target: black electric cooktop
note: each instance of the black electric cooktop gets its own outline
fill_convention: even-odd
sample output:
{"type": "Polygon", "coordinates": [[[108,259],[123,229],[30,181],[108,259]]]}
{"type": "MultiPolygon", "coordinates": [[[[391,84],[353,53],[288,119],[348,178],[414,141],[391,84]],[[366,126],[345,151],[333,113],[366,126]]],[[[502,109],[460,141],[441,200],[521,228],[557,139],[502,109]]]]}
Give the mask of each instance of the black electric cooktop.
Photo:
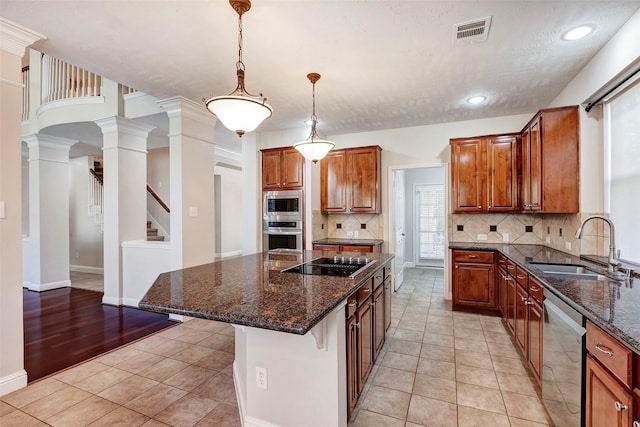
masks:
{"type": "Polygon", "coordinates": [[[323,257],[283,270],[283,272],[295,273],[309,275],[322,275],[346,277],[353,278],[362,271],[375,263],[377,261],[361,256],[357,257],[343,256],[336,256],[331,258],[323,257]]]}

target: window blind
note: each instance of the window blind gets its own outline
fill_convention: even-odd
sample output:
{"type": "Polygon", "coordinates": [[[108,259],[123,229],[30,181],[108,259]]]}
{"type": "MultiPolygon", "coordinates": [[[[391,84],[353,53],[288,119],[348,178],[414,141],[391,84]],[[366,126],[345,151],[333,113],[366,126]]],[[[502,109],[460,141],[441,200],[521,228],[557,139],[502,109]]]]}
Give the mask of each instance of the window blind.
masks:
{"type": "Polygon", "coordinates": [[[423,259],[443,259],[445,251],[444,244],[444,213],[445,209],[444,202],[444,186],[440,184],[416,185],[416,203],[418,212],[417,219],[418,236],[419,257],[423,259]]]}

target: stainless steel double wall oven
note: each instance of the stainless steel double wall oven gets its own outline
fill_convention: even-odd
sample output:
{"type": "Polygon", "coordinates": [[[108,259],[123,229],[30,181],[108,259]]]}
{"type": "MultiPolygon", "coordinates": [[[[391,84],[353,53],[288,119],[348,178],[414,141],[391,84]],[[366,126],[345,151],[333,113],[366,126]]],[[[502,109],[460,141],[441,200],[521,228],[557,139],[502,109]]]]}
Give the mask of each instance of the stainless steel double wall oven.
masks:
{"type": "Polygon", "coordinates": [[[303,225],[304,211],[303,207],[304,203],[302,190],[287,190],[285,191],[267,191],[263,193],[263,242],[264,250],[280,249],[303,250],[303,225]]]}

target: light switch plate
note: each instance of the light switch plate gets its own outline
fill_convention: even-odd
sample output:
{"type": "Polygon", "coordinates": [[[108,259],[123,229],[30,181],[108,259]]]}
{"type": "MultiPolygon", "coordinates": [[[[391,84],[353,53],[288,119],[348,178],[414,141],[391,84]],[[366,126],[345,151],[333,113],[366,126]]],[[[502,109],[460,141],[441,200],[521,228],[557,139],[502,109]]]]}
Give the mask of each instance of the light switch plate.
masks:
{"type": "Polygon", "coordinates": [[[6,218],[5,207],[5,203],[4,201],[0,201],[0,219],[4,219],[6,218]]]}
{"type": "Polygon", "coordinates": [[[503,242],[509,242],[509,235],[508,233],[504,233],[503,236],[503,242]]]}
{"type": "Polygon", "coordinates": [[[571,250],[572,246],[571,242],[565,242],[565,247],[567,250],[571,250]]]}
{"type": "Polygon", "coordinates": [[[478,234],[477,236],[477,240],[480,241],[486,241],[487,239],[487,234],[478,234]]]}
{"type": "Polygon", "coordinates": [[[551,244],[551,240],[549,236],[547,236],[545,240],[547,244],[551,244]]]}
{"type": "Polygon", "coordinates": [[[190,207],[189,213],[190,217],[197,217],[198,215],[198,208],[196,207],[190,207]]]}

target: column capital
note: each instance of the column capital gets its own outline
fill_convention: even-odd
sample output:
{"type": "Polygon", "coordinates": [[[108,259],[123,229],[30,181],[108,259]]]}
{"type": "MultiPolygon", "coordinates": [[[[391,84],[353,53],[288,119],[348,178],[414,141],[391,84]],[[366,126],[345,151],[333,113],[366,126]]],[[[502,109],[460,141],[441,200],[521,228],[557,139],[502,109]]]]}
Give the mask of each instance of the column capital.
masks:
{"type": "Polygon", "coordinates": [[[170,118],[180,116],[184,116],[207,125],[215,125],[217,122],[217,118],[209,112],[206,109],[203,104],[195,102],[189,99],[179,96],[157,101],[158,105],[165,111],[170,118]]]}
{"type": "Polygon", "coordinates": [[[23,136],[22,139],[27,145],[29,154],[28,157],[29,161],[33,161],[38,160],[68,163],[69,159],[69,152],[71,147],[79,141],[42,134],[34,134],[23,136]]]}
{"type": "Polygon", "coordinates": [[[127,134],[138,137],[147,138],[148,134],[157,127],[117,116],[113,116],[97,120],[95,122],[101,129],[103,135],[110,133],[120,133],[127,134]]]}
{"type": "Polygon", "coordinates": [[[47,37],[4,18],[0,17],[0,50],[8,52],[20,57],[24,56],[26,47],[41,39],[46,39],[47,37]]]}

